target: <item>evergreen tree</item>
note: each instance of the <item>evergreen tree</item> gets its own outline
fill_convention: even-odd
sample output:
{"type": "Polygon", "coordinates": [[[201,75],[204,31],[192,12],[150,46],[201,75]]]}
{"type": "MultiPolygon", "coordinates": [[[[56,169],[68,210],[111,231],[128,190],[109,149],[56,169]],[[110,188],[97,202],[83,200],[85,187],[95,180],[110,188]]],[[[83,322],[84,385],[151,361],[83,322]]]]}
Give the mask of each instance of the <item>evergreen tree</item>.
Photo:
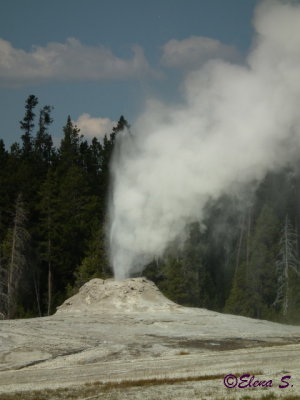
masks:
{"type": "Polygon", "coordinates": [[[79,266],[84,255],[86,254],[88,242],[95,226],[98,222],[96,217],[98,212],[97,207],[98,203],[96,197],[91,193],[85,171],[77,165],[73,165],[67,170],[63,176],[59,176],[59,184],[57,202],[57,213],[56,228],[60,232],[57,240],[57,244],[60,257],[56,262],[56,288],[62,296],[68,283],[73,284],[75,269],[79,266]]]}
{"type": "Polygon", "coordinates": [[[34,147],[36,155],[39,161],[39,166],[43,165],[47,168],[51,161],[53,157],[54,150],[53,147],[53,143],[51,135],[48,133],[48,129],[53,121],[51,114],[53,107],[46,105],[40,111],[38,129],[35,139],[34,143],[34,147]]]}
{"type": "Polygon", "coordinates": [[[60,151],[60,163],[63,170],[66,166],[70,166],[74,164],[80,164],[79,158],[80,152],[80,143],[83,137],[80,133],[80,129],[75,125],[73,123],[70,116],[68,116],[66,125],[63,127],[64,136],[61,142],[60,151]]]}
{"type": "MultiPolygon", "coordinates": [[[[7,209],[10,202],[10,192],[8,189],[10,185],[10,181],[11,177],[8,172],[9,155],[5,148],[3,140],[0,139],[0,243],[2,242],[4,237],[5,231],[5,226],[8,222],[7,217],[7,209]]],[[[0,256],[1,258],[1,253],[0,256]]]]}
{"type": "Polygon", "coordinates": [[[40,200],[38,207],[40,212],[39,245],[39,256],[41,264],[41,268],[43,273],[42,276],[46,276],[47,285],[46,296],[46,310],[47,315],[50,315],[52,308],[53,286],[53,276],[55,269],[56,261],[60,250],[57,245],[59,234],[58,230],[60,225],[58,210],[58,182],[56,174],[53,169],[49,169],[46,179],[42,186],[39,194],[40,200]]]}
{"type": "Polygon", "coordinates": [[[24,132],[22,136],[22,140],[23,144],[22,149],[23,154],[26,158],[29,155],[32,150],[32,131],[34,127],[34,121],[35,115],[34,110],[38,103],[38,98],[34,95],[30,95],[27,99],[25,105],[25,111],[26,109],[25,115],[23,119],[20,123],[21,130],[25,131],[24,132]]]}
{"type": "Polygon", "coordinates": [[[278,221],[270,206],[264,205],[256,221],[254,230],[250,237],[250,242],[249,259],[244,258],[244,261],[237,265],[234,275],[232,289],[226,303],[225,311],[256,318],[268,318],[272,312],[271,309],[276,295],[275,268],[275,263],[277,251],[278,227],[278,221]]]}
{"type": "Polygon", "coordinates": [[[107,247],[105,232],[104,227],[100,225],[100,228],[96,229],[91,240],[89,242],[89,247],[87,253],[87,255],[83,258],[82,262],[75,272],[75,276],[76,278],[74,286],[75,289],[79,289],[84,283],[93,278],[97,278],[106,279],[112,277],[112,272],[110,268],[107,247]]]}
{"type": "Polygon", "coordinates": [[[267,318],[275,297],[276,292],[275,269],[275,264],[278,248],[277,244],[279,232],[279,223],[271,207],[265,204],[256,222],[255,230],[253,236],[251,247],[249,266],[249,283],[251,294],[250,302],[252,312],[250,316],[258,318],[267,318]]]}
{"type": "Polygon", "coordinates": [[[294,300],[291,298],[292,286],[291,278],[296,278],[300,276],[300,268],[297,250],[297,236],[295,231],[291,225],[287,216],[286,216],[284,225],[282,229],[279,244],[279,256],[276,262],[277,272],[277,293],[274,305],[279,305],[283,316],[286,317],[290,310],[290,303],[294,300]]]}

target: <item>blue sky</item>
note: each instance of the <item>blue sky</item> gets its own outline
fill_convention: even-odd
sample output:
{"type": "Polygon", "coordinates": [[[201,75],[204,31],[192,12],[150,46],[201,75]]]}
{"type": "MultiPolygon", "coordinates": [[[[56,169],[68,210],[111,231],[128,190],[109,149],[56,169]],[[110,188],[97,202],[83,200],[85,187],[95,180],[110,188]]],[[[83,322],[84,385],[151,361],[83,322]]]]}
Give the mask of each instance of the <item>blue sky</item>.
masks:
{"type": "Polygon", "coordinates": [[[100,137],[122,113],[132,124],[140,113],[147,98],[157,97],[168,102],[178,101],[180,97],[180,82],[187,72],[202,65],[207,59],[218,57],[236,61],[246,54],[253,38],[252,19],[257,0],[126,0],[53,0],[49,2],[38,0],[0,0],[0,135],[8,146],[20,137],[19,122],[24,114],[24,103],[29,94],[35,94],[39,99],[41,107],[47,104],[54,105],[52,135],[58,140],[62,135],[62,128],[69,114],[87,136],[96,135],[100,137]]]}

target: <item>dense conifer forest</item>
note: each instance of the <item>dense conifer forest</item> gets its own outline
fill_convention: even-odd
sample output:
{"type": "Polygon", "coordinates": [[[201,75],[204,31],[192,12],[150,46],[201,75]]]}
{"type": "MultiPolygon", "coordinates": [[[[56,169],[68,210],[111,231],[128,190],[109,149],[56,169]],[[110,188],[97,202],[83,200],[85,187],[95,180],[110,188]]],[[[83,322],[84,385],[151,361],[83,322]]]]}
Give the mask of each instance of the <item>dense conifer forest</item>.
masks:
{"type": "MultiPolygon", "coordinates": [[[[130,124],[121,116],[116,127],[102,139],[87,140],[72,121],[71,117],[67,117],[60,146],[54,147],[52,139],[52,106],[39,107],[37,96],[30,95],[25,102],[24,118],[20,122],[20,141],[7,149],[4,142],[0,141],[0,318],[19,318],[50,315],[69,296],[75,293],[82,284],[94,277],[107,278],[113,276],[108,257],[106,233],[110,178],[109,167],[117,134],[130,124]]],[[[144,275],[153,280],[168,297],[181,304],[252,317],[292,323],[300,323],[300,267],[299,263],[300,187],[299,166],[292,166],[283,170],[269,173],[262,182],[210,202],[207,207],[204,224],[194,223],[188,225],[185,234],[174,243],[170,243],[165,255],[145,267],[144,275]]]]}

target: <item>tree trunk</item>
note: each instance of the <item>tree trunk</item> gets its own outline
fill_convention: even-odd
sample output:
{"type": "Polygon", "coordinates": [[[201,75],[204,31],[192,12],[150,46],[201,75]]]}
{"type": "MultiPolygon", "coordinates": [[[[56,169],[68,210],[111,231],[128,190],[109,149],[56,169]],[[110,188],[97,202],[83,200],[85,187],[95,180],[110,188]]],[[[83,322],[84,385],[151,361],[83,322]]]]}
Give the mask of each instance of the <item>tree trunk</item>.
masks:
{"type": "Polygon", "coordinates": [[[243,241],[244,229],[244,215],[241,219],[241,226],[239,238],[237,251],[236,264],[235,272],[237,272],[239,267],[240,261],[241,250],[243,241]]]}
{"type": "Polygon", "coordinates": [[[38,312],[40,318],[42,316],[40,303],[40,299],[39,288],[37,282],[37,278],[36,280],[35,273],[33,277],[35,291],[37,304],[38,312]]]}
{"type": "Polygon", "coordinates": [[[52,276],[51,253],[52,250],[50,233],[51,225],[51,221],[50,212],[48,208],[48,243],[47,247],[48,259],[48,302],[47,315],[50,315],[51,311],[52,301],[52,276]]]}
{"type": "Polygon", "coordinates": [[[16,245],[16,236],[17,232],[16,221],[16,216],[15,219],[13,231],[12,244],[10,260],[8,269],[8,273],[7,294],[7,316],[9,320],[13,315],[13,299],[14,295],[13,290],[13,284],[14,268],[15,257],[16,245]]]}
{"type": "Polygon", "coordinates": [[[52,276],[51,261],[49,261],[48,264],[48,304],[47,315],[49,316],[51,312],[52,300],[52,276]]]}
{"type": "Polygon", "coordinates": [[[250,243],[251,225],[251,210],[249,207],[248,214],[247,229],[246,248],[246,280],[248,283],[249,273],[249,267],[250,249],[250,243]]]}

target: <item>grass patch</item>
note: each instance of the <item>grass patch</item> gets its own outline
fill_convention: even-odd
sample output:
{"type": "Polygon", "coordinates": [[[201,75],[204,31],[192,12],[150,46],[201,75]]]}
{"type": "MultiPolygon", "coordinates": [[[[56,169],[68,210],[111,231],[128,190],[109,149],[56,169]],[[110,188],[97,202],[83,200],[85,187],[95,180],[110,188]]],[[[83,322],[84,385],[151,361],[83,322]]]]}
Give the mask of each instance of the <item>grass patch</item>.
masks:
{"type": "Polygon", "coordinates": [[[100,382],[98,381],[90,383],[86,383],[76,388],[65,388],[41,390],[28,392],[5,393],[0,393],[0,400],[41,400],[58,399],[70,400],[83,399],[83,395],[86,399],[90,396],[100,397],[102,393],[107,393],[113,390],[126,389],[137,387],[146,387],[158,385],[169,385],[187,382],[223,379],[224,375],[222,374],[218,374],[214,375],[195,376],[172,378],[164,377],[139,379],[133,380],[127,380],[116,382],[100,382]]]}
{"type": "Polygon", "coordinates": [[[172,384],[188,382],[199,381],[222,379],[224,378],[224,374],[216,374],[214,375],[193,376],[187,377],[168,377],[148,378],[133,380],[126,380],[118,382],[108,382],[104,383],[100,382],[86,383],[85,386],[96,386],[102,389],[102,390],[119,389],[133,387],[149,386],[160,385],[172,385],[172,384]]]}
{"type": "MultiPolygon", "coordinates": [[[[120,391],[133,388],[144,387],[148,387],[160,385],[168,385],[179,384],[189,382],[195,382],[215,380],[220,380],[220,385],[223,385],[223,379],[226,374],[214,374],[210,375],[195,376],[181,377],[166,377],[148,378],[129,380],[106,382],[97,381],[70,388],[47,389],[28,392],[0,393],[0,400],[70,400],[107,399],[111,392],[116,392],[116,394],[120,391]]],[[[272,392],[262,395],[256,392],[257,397],[253,397],[246,395],[241,397],[240,400],[274,400],[278,399],[291,400],[300,400],[300,395],[278,395],[272,392]]],[[[233,400],[237,397],[231,397],[229,392],[226,397],[216,397],[216,400],[233,400]]],[[[262,371],[246,372],[252,375],[258,375],[262,374],[262,371]]],[[[235,376],[239,377],[244,374],[243,373],[234,373],[235,376]]]]}
{"type": "MultiPolygon", "coordinates": [[[[258,396],[260,395],[254,396],[256,397],[246,395],[239,398],[239,400],[286,400],[300,400],[300,395],[276,395],[275,393],[272,393],[264,395],[258,396]]],[[[217,397],[216,400],[237,400],[237,397],[217,397]]]]}
{"type": "Polygon", "coordinates": [[[190,355],[190,352],[185,351],[181,351],[177,354],[180,355],[190,355]]]}

